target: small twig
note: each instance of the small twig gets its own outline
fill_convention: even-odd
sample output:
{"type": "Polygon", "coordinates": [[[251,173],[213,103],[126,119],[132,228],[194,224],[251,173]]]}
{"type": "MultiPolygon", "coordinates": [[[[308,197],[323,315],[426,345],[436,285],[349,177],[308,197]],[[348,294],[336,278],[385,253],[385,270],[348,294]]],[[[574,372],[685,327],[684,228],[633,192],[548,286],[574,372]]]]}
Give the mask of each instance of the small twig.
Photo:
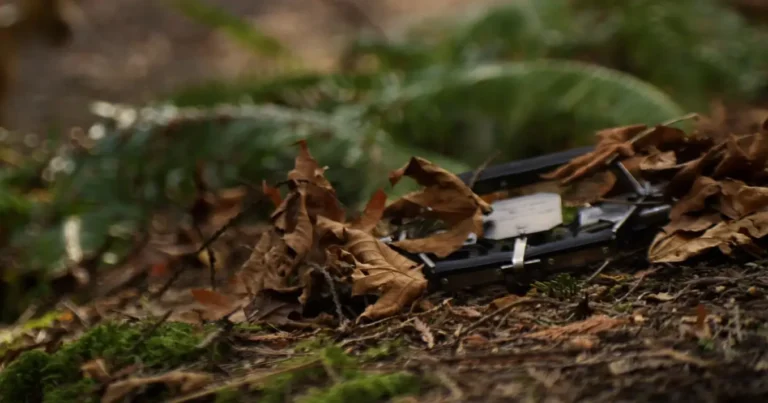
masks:
{"type": "Polygon", "coordinates": [[[335,307],[337,315],[339,318],[339,329],[342,330],[346,329],[348,322],[343,314],[342,307],[337,291],[336,291],[333,279],[327,269],[316,264],[311,263],[310,265],[321,272],[325,278],[328,284],[335,307]]]}
{"type": "Polygon", "coordinates": [[[153,334],[162,324],[166,322],[173,312],[173,309],[170,309],[157,321],[146,331],[142,335],[131,348],[128,355],[132,354],[153,334]]]}
{"type": "Polygon", "coordinates": [[[734,308],[734,324],[736,336],[736,338],[738,342],[742,342],[743,340],[743,335],[741,327],[740,312],[738,305],[737,304],[734,308]]]}
{"type": "Polygon", "coordinates": [[[158,291],[151,295],[151,298],[158,299],[164,295],[167,291],[180,276],[186,267],[178,267],[169,279],[163,285],[158,291]]]}
{"type": "Polygon", "coordinates": [[[192,401],[218,392],[225,389],[236,389],[244,385],[253,384],[267,381],[274,376],[289,373],[296,371],[315,367],[322,361],[318,358],[305,363],[290,367],[281,369],[264,374],[250,374],[235,380],[228,382],[191,394],[168,401],[171,403],[178,403],[192,401]]]}
{"type": "Polygon", "coordinates": [[[468,184],[469,189],[473,188],[481,173],[488,167],[490,163],[500,155],[500,151],[497,151],[484,161],[474,172],[468,184]]]}
{"type": "Polygon", "coordinates": [[[562,305],[561,302],[549,299],[537,298],[527,298],[514,301],[507,305],[497,309],[478,320],[465,328],[460,332],[457,333],[456,338],[456,344],[460,340],[462,336],[475,329],[484,323],[497,315],[511,310],[520,305],[532,303],[547,303],[555,305],[562,305]]]}
{"type": "Polygon", "coordinates": [[[615,303],[619,303],[623,301],[637,289],[643,281],[644,277],[646,276],[641,276],[638,280],[625,295],[620,298],[615,303]]]}
{"type": "Polygon", "coordinates": [[[595,278],[611,263],[611,259],[606,259],[604,262],[590,277],[585,280],[585,284],[588,284],[595,278]]]}

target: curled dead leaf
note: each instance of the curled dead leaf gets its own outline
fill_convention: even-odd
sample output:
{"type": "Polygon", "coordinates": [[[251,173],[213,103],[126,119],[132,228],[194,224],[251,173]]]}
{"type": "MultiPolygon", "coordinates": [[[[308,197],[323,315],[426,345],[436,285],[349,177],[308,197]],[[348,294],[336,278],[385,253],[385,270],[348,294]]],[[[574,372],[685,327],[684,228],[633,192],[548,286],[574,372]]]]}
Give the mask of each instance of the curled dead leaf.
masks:
{"type": "Polygon", "coordinates": [[[271,200],[275,207],[281,206],[282,202],[282,197],[279,191],[279,189],[269,186],[265,179],[262,183],[262,190],[265,195],[271,200]]]}
{"type": "Polygon", "coordinates": [[[730,255],[735,247],[743,247],[752,249],[753,241],[765,237],[768,233],[768,212],[757,212],[736,221],[724,221],[710,228],[700,235],[682,232],[667,234],[659,233],[650,246],[648,254],[650,261],[655,263],[670,262],[681,262],[698,255],[717,246],[723,254],[730,255]]]}
{"type": "Polygon", "coordinates": [[[670,219],[674,221],[678,219],[683,215],[692,212],[700,211],[705,208],[707,199],[715,195],[720,192],[720,183],[709,177],[703,176],[696,179],[687,195],[686,195],[673,206],[670,212],[670,219]]]}
{"type": "Polygon", "coordinates": [[[416,301],[426,289],[427,283],[421,270],[421,266],[393,250],[385,244],[364,231],[348,229],[343,224],[319,217],[317,223],[317,228],[321,238],[329,240],[338,245],[347,253],[340,256],[346,264],[354,268],[351,275],[353,284],[352,295],[379,294],[379,299],[372,305],[368,306],[359,319],[365,318],[374,319],[392,315],[400,311],[403,307],[416,301]]]}
{"type": "Polygon", "coordinates": [[[582,177],[569,184],[561,194],[564,206],[569,207],[580,206],[598,201],[611,192],[617,181],[616,175],[609,171],[604,171],[600,172],[596,172],[590,175],[582,177]]]}
{"type": "Polygon", "coordinates": [[[491,206],[476,194],[462,181],[455,175],[422,158],[414,157],[405,166],[393,172],[390,176],[390,182],[394,185],[404,176],[412,177],[425,189],[407,194],[384,209],[384,216],[392,218],[406,218],[421,217],[442,220],[448,227],[447,231],[420,239],[412,239],[397,242],[393,244],[411,252],[433,253],[439,257],[445,257],[461,247],[471,232],[482,236],[482,215],[492,212],[491,206]]]}
{"type": "Polygon", "coordinates": [[[310,217],[324,216],[333,220],[343,222],[345,217],[345,212],[339,203],[334,189],[328,180],[324,176],[327,167],[321,167],[309,151],[306,141],[302,140],[296,143],[299,145],[299,153],[295,159],[295,166],[293,170],[288,173],[288,179],[292,181],[306,183],[307,205],[307,210],[310,217]]]}
{"type": "Polygon", "coordinates": [[[641,171],[649,171],[653,172],[660,171],[666,171],[672,169],[681,168],[677,163],[677,158],[674,151],[669,151],[663,152],[659,151],[643,158],[640,162],[639,167],[641,171]]]}
{"type": "Polygon", "coordinates": [[[385,192],[381,189],[378,189],[374,194],[369,201],[360,217],[350,223],[348,228],[357,229],[367,232],[371,232],[376,226],[382,218],[386,204],[387,197],[385,192]]]}
{"type": "Polygon", "coordinates": [[[575,158],[568,163],[548,173],[540,176],[545,179],[559,179],[561,184],[565,185],[585,176],[596,172],[605,168],[607,161],[615,155],[622,157],[629,157],[634,156],[635,152],[633,146],[629,141],[637,134],[646,129],[646,125],[632,125],[603,130],[596,133],[596,137],[598,137],[598,143],[593,151],[575,158]]]}

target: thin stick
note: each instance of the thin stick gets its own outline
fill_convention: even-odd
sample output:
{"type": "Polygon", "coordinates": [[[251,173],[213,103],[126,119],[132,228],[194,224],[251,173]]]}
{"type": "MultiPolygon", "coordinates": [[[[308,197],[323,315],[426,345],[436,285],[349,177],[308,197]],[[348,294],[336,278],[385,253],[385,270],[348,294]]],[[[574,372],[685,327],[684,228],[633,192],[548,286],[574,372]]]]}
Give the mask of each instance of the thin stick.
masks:
{"type": "Polygon", "coordinates": [[[142,335],[140,339],[131,347],[129,355],[133,353],[164,323],[166,322],[171,315],[174,309],[170,309],[156,322],[146,331],[142,335]]]}
{"type": "Polygon", "coordinates": [[[597,276],[611,263],[611,259],[606,259],[602,265],[587,279],[585,280],[585,284],[589,283],[597,276]]]}
{"type": "Polygon", "coordinates": [[[483,162],[474,172],[468,184],[469,189],[473,188],[477,180],[482,172],[487,168],[490,163],[500,155],[500,151],[497,151],[483,162]]]}
{"type": "Polygon", "coordinates": [[[561,302],[549,299],[537,298],[527,298],[514,301],[507,305],[497,309],[494,311],[481,318],[457,334],[457,343],[461,338],[461,336],[465,335],[472,330],[473,330],[497,315],[511,310],[515,307],[520,305],[532,303],[547,303],[555,305],[562,305],[561,302]]]}

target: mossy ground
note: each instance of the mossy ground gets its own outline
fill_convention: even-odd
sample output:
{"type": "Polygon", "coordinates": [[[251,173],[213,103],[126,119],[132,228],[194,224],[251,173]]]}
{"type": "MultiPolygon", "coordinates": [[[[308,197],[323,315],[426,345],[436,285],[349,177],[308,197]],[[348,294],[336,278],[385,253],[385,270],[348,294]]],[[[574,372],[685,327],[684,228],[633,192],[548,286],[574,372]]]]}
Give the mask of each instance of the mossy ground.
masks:
{"type": "Polygon", "coordinates": [[[24,352],[0,374],[0,401],[25,403],[42,402],[95,402],[99,400],[95,394],[97,385],[95,381],[83,377],[80,366],[87,361],[98,358],[104,359],[111,368],[117,369],[133,364],[140,364],[144,371],[162,371],[195,361],[207,351],[198,347],[204,336],[204,331],[183,323],[165,323],[153,329],[153,323],[106,323],[92,328],[76,341],[64,345],[52,354],[37,350],[24,352]]]}
{"type": "MultiPolygon", "coordinates": [[[[200,328],[181,323],[165,323],[154,329],[152,322],[146,323],[106,323],[92,328],[76,341],[64,345],[52,354],[38,349],[24,352],[0,374],[0,401],[28,403],[42,402],[83,403],[98,402],[102,386],[95,380],[83,376],[80,367],[87,361],[98,358],[104,359],[110,369],[116,370],[132,364],[140,364],[143,372],[158,373],[203,360],[219,349],[215,343],[203,348],[199,347],[209,328],[200,328]]],[[[210,396],[212,401],[221,403],[247,401],[252,397],[266,403],[283,402],[290,397],[305,403],[374,401],[414,393],[419,390],[419,378],[406,372],[376,373],[361,369],[362,365],[385,359],[394,353],[402,345],[397,341],[384,341],[353,356],[342,351],[327,334],[318,334],[298,342],[291,347],[296,355],[274,367],[278,373],[253,386],[246,392],[233,388],[225,388],[210,396]]],[[[252,332],[260,332],[260,328],[247,328],[252,332]]],[[[241,325],[238,330],[247,330],[241,325]]]]}

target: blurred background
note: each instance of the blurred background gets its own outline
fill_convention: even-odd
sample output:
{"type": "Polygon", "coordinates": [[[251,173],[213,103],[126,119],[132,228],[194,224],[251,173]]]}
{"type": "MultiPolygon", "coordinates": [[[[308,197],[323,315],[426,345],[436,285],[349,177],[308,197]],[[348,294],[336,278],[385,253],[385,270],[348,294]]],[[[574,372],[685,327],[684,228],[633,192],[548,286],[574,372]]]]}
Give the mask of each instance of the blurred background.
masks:
{"type": "MultiPolygon", "coordinates": [[[[692,112],[704,113],[735,131],[753,131],[768,114],[768,0],[478,0],[470,2],[457,0],[1,0],[0,5],[0,97],[3,129],[0,133],[0,264],[6,299],[52,292],[44,279],[78,265],[83,258],[98,253],[98,264],[109,267],[129,250],[157,212],[185,214],[196,197],[195,173],[199,167],[212,189],[240,185],[258,189],[262,180],[275,184],[292,166],[295,140],[306,138],[316,159],[332,168],[327,172],[345,205],[354,210],[378,188],[387,186],[387,172],[404,164],[412,154],[425,157],[455,172],[474,169],[493,156],[494,164],[592,143],[594,130],[625,124],[656,124],[692,112]],[[73,253],[64,234],[75,219],[79,253],[73,253]],[[21,281],[29,274],[39,281],[21,281]]],[[[4,304],[4,319],[19,313],[4,304]]],[[[404,185],[389,195],[410,190],[404,185]]]]}

